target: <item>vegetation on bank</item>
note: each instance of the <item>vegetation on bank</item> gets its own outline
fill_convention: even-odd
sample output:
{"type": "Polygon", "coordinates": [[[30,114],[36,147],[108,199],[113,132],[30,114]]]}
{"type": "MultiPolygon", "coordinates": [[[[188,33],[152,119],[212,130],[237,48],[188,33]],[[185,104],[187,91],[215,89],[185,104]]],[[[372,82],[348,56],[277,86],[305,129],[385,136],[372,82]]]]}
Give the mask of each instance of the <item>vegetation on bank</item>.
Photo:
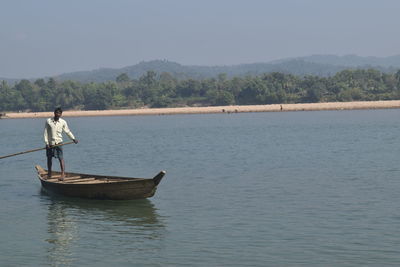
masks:
{"type": "Polygon", "coordinates": [[[22,80],[10,87],[4,80],[0,84],[0,111],[52,111],[56,105],[68,109],[97,110],[129,108],[152,107],[210,106],[291,103],[304,103],[358,101],[393,100],[400,100],[400,70],[395,73],[384,73],[375,69],[361,70],[344,70],[331,77],[307,76],[299,76],[275,72],[254,76],[228,78],[227,74],[221,74],[216,78],[179,80],[167,72],[158,75],[155,71],[149,71],[137,79],[130,79],[127,74],[120,74],[114,82],[92,83],[82,83],[74,81],[57,81],[53,78],[47,79],[38,79],[33,82],[22,80]]]}

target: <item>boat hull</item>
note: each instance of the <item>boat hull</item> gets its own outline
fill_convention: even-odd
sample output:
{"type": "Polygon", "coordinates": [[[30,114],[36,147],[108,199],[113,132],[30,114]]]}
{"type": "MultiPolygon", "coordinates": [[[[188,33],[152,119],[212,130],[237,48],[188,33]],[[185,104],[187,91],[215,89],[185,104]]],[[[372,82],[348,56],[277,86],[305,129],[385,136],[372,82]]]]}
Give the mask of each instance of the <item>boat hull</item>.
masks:
{"type": "MultiPolygon", "coordinates": [[[[44,169],[36,167],[38,171],[38,177],[44,190],[48,192],[69,197],[74,197],[92,199],[128,200],[148,198],[154,196],[158,184],[166,172],[161,172],[153,178],[134,178],[102,176],[85,174],[67,173],[64,182],[46,180],[47,173],[44,169]],[[72,180],[67,180],[71,177],[79,177],[72,180]]],[[[54,172],[54,176],[60,173],[54,172]]]]}

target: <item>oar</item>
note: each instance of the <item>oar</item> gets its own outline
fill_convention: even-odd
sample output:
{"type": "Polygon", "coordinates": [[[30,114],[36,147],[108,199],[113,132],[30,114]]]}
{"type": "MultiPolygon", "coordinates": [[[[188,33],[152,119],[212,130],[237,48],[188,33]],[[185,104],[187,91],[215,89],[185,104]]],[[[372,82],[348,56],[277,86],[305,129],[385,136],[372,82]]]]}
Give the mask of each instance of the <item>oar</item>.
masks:
{"type": "MultiPolygon", "coordinates": [[[[4,156],[0,156],[0,160],[1,159],[14,156],[27,153],[33,152],[46,149],[46,147],[42,148],[40,148],[26,151],[17,153],[4,156]]],[[[63,143],[55,145],[51,146],[53,147],[56,147],[66,145],[75,143],[72,140],[71,142],[63,143]]]]}

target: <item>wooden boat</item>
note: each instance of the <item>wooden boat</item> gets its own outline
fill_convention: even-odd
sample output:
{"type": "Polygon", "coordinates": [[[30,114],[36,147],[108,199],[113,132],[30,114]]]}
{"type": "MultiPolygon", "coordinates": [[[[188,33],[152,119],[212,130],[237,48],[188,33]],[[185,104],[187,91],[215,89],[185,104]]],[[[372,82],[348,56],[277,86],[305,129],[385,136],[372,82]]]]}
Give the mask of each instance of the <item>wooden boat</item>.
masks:
{"type": "Polygon", "coordinates": [[[37,164],[35,167],[43,188],[46,191],[50,193],[54,193],[70,197],[75,197],[95,199],[130,200],[128,199],[141,199],[151,197],[155,194],[158,185],[165,174],[165,171],[161,171],[154,178],[134,178],[85,174],[77,173],[66,173],[63,181],[59,181],[60,176],[60,172],[53,171],[51,179],[47,179],[47,171],[37,164]]]}

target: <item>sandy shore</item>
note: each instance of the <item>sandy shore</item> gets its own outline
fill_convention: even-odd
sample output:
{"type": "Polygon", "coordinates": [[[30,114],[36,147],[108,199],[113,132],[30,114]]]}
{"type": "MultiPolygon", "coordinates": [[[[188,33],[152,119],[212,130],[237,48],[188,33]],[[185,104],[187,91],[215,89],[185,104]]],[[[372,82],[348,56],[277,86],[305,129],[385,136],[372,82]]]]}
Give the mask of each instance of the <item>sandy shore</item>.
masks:
{"type": "MultiPolygon", "coordinates": [[[[293,111],[306,111],[329,110],[342,110],[365,109],[385,109],[400,108],[400,100],[393,100],[391,101],[374,101],[352,102],[337,102],[321,103],[299,104],[284,104],[262,105],[230,106],[197,107],[169,108],[139,109],[109,110],[81,111],[64,111],[62,115],[65,117],[105,116],[120,116],[143,115],[162,115],[187,114],[227,113],[254,112],[270,112],[293,111]]],[[[53,112],[37,112],[27,113],[22,112],[18,113],[5,113],[1,114],[0,118],[8,118],[12,119],[21,118],[43,118],[53,116],[53,112]]]]}

